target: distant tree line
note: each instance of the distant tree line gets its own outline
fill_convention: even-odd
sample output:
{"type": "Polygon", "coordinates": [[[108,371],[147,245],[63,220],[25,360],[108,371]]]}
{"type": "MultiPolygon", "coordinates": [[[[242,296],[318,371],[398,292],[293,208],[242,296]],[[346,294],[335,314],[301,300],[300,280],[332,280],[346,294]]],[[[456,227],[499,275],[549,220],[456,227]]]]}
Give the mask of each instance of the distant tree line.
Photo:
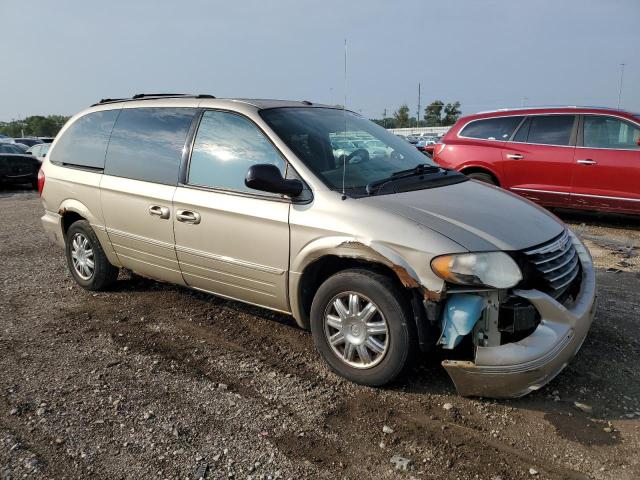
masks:
{"type": "Polygon", "coordinates": [[[391,116],[386,116],[386,110],[381,119],[371,119],[376,123],[386,128],[424,127],[441,126],[448,126],[452,125],[457,121],[461,114],[461,105],[458,101],[446,104],[440,100],[436,100],[424,108],[423,119],[417,120],[415,116],[411,116],[409,107],[405,104],[401,105],[391,116]]]}
{"type": "Polygon", "coordinates": [[[12,137],[32,136],[41,137],[51,137],[55,136],[68,120],[69,116],[55,115],[44,116],[36,115],[27,117],[23,120],[13,120],[9,122],[0,122],[0,134],[12,137]]]}

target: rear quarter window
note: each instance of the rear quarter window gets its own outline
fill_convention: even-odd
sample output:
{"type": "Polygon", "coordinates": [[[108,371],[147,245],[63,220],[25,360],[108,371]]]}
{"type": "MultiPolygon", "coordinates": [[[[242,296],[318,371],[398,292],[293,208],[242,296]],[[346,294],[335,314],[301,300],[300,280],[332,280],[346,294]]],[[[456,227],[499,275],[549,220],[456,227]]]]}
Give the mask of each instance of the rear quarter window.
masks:
{"type": "Polygon", "coordinates": [[[109,142],[104,173],[110,175],[132,179],[170,185],[176,185],[178,181],[179,169],[186,138],[196,110],[192,108],[177,108],[152,107],[123,109],[115,125],[109,142]]]}
{"type": "Polygon", "coordinates": [[[478,139],[505,141],[509,139],[515,129],[520,123],[524,117],[522,116],[511,116],[507,117],[500,117],[476,120],[470,122],[462,129],[459,136],[478,139]]]}
{"type": "Polygon", "coordinates": [[[50,159],[53,163],[98,169],[103,169],[105,164],[105,156],[108,140],[120,109],[87,113],[75,121],[61,136],[51,154],[50,159]]]}

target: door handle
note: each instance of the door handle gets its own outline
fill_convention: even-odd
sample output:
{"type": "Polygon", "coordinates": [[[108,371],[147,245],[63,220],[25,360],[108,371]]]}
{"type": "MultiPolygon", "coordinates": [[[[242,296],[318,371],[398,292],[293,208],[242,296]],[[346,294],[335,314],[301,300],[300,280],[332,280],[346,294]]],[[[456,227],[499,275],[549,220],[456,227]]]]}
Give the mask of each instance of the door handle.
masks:
{"type": "Polygon", "coordinates": [[[153,216],[157,216],[161,219],[169,219],[170,215],[170,211],[168,207],[157,205],[151,205],[148,209],[149,214],[153,216]]]}
{"type": "Polygon", "coordinates": [[[506,154],[506,157],[510,159],[523,159],[524,157],[524,155],[520,154],[506,154]]]}
{"type": "Polygon", "coordinates": [[[181,222],[186,223],[195,224],[199,224],[201,220],[201,215],[197,212],[186,210],[180,210],[180,209],[176,211],[176,219],[181,222]]]}
{"type": "Polygon", "coordinates": [[[596,165],[597,163],[597,162],[591,159],[579,159],[576,161],[578,164],[587,165],[596,165]]]}

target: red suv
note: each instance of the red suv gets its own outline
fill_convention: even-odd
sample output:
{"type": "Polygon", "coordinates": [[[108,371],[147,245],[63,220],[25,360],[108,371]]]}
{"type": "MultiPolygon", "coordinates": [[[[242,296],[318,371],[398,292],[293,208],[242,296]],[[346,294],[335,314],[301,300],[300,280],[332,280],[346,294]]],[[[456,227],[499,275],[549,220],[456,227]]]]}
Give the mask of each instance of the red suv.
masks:
{"type": "Polygon", "coordinates": [[[433,158],[440,165],[458,170],[477,180],[497,185],[514,192],[542,205],[640,214],[640,115],[604,108],[561,107],[557,108],[528,108],[485,112],[461,118],[434,148],[433,158]]]}

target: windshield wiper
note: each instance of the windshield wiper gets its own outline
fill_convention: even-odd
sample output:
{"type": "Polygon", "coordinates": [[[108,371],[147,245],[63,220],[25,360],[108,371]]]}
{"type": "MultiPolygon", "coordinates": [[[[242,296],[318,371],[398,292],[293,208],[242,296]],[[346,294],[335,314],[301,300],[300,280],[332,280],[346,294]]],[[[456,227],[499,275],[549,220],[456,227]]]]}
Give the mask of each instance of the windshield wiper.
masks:
{"type": "Polygon", "coordinates": [[[382,186],[388,183],[401,179],[419,175],[435,173],[442,171],[440,167],[428,164],[419,164],[410,169],[395,172],[389,177],[371,182],[366,185],[366,191],[368,195],[372,194],[374,189],[382,186]]]}

